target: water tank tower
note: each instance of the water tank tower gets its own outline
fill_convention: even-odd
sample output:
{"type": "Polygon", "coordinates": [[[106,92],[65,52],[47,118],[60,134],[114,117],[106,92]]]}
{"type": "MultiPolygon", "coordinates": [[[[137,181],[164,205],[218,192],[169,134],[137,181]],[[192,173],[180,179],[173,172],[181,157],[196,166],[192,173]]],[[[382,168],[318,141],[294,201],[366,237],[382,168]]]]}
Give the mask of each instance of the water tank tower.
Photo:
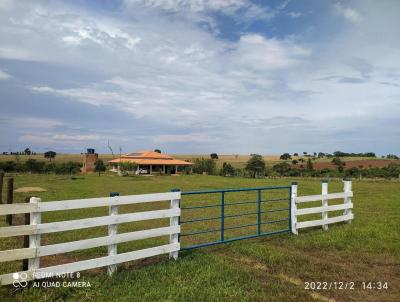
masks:
{"type": "Polygon", "coordinates": [[[93,172],[95,168],[95,163],[98,159],[98,155],[93,148],[88,148],[86,153],[83,154],[83,165],[81,169],[81,171],[82,173],[93,172]]]}

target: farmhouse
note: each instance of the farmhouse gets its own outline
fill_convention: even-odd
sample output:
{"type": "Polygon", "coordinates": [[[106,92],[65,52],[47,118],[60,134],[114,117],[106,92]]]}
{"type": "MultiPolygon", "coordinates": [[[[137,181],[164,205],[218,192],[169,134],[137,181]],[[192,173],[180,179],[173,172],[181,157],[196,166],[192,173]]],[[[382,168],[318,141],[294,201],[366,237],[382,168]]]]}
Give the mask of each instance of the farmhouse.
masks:
{"type": "Polygon", "coordinates": [[[111,167],[111,171],[118,171],[118,166],[120,162],[128,162],[137,164],[138,166],[137,172],[143,174],[163,173],[164,174],[176,174],[181,171],[186,167],[191,167],[192,163],[181,160],[176,159],[169,155],[153,151],[142,151],[140,152],[127,154],[122,156],[119,158],[108,161],[111,167]]]}

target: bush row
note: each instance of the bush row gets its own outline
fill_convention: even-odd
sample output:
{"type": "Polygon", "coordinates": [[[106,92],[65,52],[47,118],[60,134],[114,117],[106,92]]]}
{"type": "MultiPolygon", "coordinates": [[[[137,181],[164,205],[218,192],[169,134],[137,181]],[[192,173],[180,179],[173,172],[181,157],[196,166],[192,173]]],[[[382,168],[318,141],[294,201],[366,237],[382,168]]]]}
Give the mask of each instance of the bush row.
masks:
{"type": "Polygon", "coordinates": [[[50,162],[38,161],[34,159],[30,159],[24,162],[18,162],[12,161],[0,162],[0,170],[7,172],[19,172],[42,173],[70,174],[76,174],[80,172],[81,164],[77,162],[73,162],[71,161],[63,163],[56,163],[50,162]]]}
{"type": "MultiPolygon", "coordinates": [[[[270,166],[261,167],[262,171],[258,176],[269,176],[273,177],[277,176],[294,177],[348,177],[357,178],[361,177],[366,178],[397,178],[400,174],[400,164],[394,163],[389,164],[387,167],[379,168],[359,168],[355,167],[347,169],[340,165],[337,169],[329,169],[329,168],[318,170],[314,170],[311,164],[308,169],[304,169],[296,167],[285,162],[270,166]]],[[[233,176],[250,177],[254,177],[254,170],[247,168],[242,169],[233,167],[230,163],[223,163],[222,169],[217,169],[215,161],[211,159],[196,159],[193,166],[193,172],[200,174],[204,172],[210,175],[233,176]]]]}

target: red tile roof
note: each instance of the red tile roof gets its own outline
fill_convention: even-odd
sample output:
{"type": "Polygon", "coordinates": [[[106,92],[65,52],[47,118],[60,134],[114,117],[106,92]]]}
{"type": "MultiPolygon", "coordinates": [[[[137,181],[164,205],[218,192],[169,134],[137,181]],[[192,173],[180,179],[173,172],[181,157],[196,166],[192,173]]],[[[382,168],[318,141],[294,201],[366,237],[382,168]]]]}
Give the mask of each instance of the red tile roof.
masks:
{"type": "Polygon", "coordinates": [[[119,158],[109,161],[109,163],[131,162],[142,165],[192,165],[192,163],[180,160],[175,159],[169,155],[156,152],[152,151],[141,151],[143,152],[132,153],[124,155],[119,158]]]}

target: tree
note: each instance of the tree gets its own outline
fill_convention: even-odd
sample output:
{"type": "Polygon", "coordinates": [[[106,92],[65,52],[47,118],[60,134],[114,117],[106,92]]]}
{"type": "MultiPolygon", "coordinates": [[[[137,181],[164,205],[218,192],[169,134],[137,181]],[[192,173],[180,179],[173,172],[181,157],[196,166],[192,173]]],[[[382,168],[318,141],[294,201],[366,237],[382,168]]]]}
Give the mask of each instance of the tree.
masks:
{"type": "Polygon", "coordinates": [[[103,173],[106,169],[106,168],[104,164],[103,160],[99,159],[95,161],[95,167],[94,171],[99,173],[99,177],[101,174],[102,171],[103,173]]]}
{"type": "Polygon", "coordinates": [[[396,155],[393,154],[389,154],[385,157],[388,159],[393,159],[397,160],[400,158],[396,155]]]}
{"type": "Polygon", "coordinates": [[[332,163],[337,166],[337,168],[339,172],[343,172],[344,170],[345,162],[343,161],[338,157],[334,157],[332,160],[332,163]]]}
{"type": "Polygon", "coordinates": [[[318,158],[322,158],[325,157],[325,153],[321,152],[318,153],[318,158]]]}
{"type": "Polygon", "coordinates": [[[305,150],[303,153],[304,157],[305,156],[308,154],[305,150]]]}
{"type": "Polygon", "coordinates": [[[50,160],[56,157],[56,152],[54,151],[48,151],[44,153],[44,157],[49,159],[50,163],[52,161],[50,160]]]}
{"type": "Polygon", "coordinates": [[[273,170],[279,174],[279,175],[283,176],[288,173],[291,169],[289,164],[287,162],[283,162],[278,164],[277,164],[273,166],[273,170]]]}
{"type": "Polygon", "coordinates": [[[214,160],[210,159],[205,159],[203,158],[199,159],[197,158],[194,162],[193,168],[193,172],[196,173],[200,174],[205,173],[212,175],[216,173],[216,164],[214,160]]]}
{"type": "Polygon", "coordinates": [[[121,172],[125,175],[127,174],[134,173],[137,171],[138,165],[136,163],[132,162],[120,162],[119,164],[119,168],[121,172]]]}
{"type": "Polygon", "coordinates": [[[314,170],[312,160],[311,162],[311,158],[308,158],[306,166],[306,168],[308,171],[312,171],[314,170]]]}
{"type": "Polygon", "coordinates": [[[30,148],[26,148],[24,151],[25,154],[27,155],[31,155],[31,151],[30,148]]]}
{"type": "Polygon", "coordinates": [[[218,159],[218,157],[217,153],[211,153],[210,156],[211,159],[218,159]]]}
{"type": "Polygon", "coordinates": [[[153,151],[161,154],[162,153],[160,149],[156,149],[153,151]]]}
{"type": "Polygon", "coordinates": [[[298,160],[292,160],[292,164],[295,165],[299,164],[298,163],[298,160]]]}
{"type": "Polygon", "coordinates": [[[229,163],[225,163],[224,161],[223,166],[221,170],[220,173],[222,176],[233,176],[235,173],[235,168],[229,163]]]}
{"type": "Polygon", "coordinates": [[[245,168],[246,170],[250,172],[251,176],[254,178],[256,178],[256,176],[264,173],[266,168],[266,165],[264,160],[262,156],[257,154],[251,154],[251,158],[247,161],[245,168]]]}
{"type": "Polygon", "coordinates": [[[290,160],[291,159],[291,155],[289,153],[285,153],[281,155],[280,158],[282,160],[290,160]]]}
{"type": "Polygon", "coordinates": [[[293,154],[293,156],[298,157],[299,156],[297,152],[293,154]]]}

